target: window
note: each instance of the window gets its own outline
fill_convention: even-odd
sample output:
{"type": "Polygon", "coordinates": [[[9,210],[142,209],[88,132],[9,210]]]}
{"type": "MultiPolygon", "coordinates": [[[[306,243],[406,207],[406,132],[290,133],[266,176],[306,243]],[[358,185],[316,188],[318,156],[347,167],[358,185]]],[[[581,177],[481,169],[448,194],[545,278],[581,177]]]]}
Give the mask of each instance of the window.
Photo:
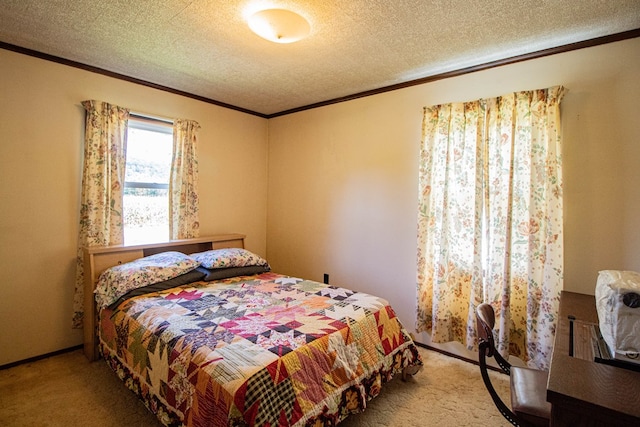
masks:
{"type": "Polygon", "coordinates": [[[458,341],[470,349],[477,343],[475,309],[482,302],[490,302],[496,311],[496,346],[504,356],[509,352],[539,369],[548,369],[556,325],[559,296],[563,285],[563,218],[560,104],[564,91],[560,85],[545,89],[510,93],[503,96],[461,103],[440,104],[424,108],[423,131],[419,169],[418,280],[417,332],[429,331],[432,343],[458,341]]]}
{"type": "Polygon", "coordinates": [[[126,245],[164,241],[169,240],[169,217],[168,213],[169,203],[168,195],[173,143],[173,135],[172,124],[135,117],[129,119],[128,125],[125,181],[123,201],[124,229],[124,237],[126,245]]]}

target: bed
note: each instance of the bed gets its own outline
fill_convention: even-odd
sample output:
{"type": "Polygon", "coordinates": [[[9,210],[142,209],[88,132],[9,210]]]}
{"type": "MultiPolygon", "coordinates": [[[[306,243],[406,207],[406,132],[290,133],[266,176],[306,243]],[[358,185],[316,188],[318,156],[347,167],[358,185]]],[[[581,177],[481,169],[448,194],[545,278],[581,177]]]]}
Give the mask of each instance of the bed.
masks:
{"type": "Polygon", "coordinates": [[[85,351],[90,360],[101,356],[121,379],[165,425],[208,426],[239,426],[336,425],[349,415],[363,411],[370,400],[379,394],[382,386],[396,375],[407,376],[415,373],[423,366],[417,348],[388,303],[384,299],[360,292],[272,272],[266,260],[244,249],[244,236],[235,234],[132,247],[91,248],[85,254],[86,288],[85,311],[85,351]],[[163,267],[149,276],[145,266],[159,263],[163,267]]]}

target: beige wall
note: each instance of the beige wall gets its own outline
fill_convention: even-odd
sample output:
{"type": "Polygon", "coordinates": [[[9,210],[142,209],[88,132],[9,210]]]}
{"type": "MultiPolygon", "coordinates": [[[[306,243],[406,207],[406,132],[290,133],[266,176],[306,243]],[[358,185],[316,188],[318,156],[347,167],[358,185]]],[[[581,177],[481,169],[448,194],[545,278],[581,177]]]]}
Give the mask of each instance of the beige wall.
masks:
{"type": "Polygon", "coordinates": [[[247,233],[247,248],[266,256],[266,217],[268,121],[264,119],[134,84],[0,49],[0,219],[0,365],[77,345],[82,342],[81,331],[71,329],[72,303],[75,274],[74,267],[79,206],[84,115],[80,102],[86,99],[97,99],[128,107],[135,111],[166,117],[197,119],[201,126],[199,146],[201,235],[229,232],[247,233]]]}
{"type": "MultiPolygon", "coordinates": [[[[512,91],[542,88],[560,84],[569,89],[562,104],[565,193],[565,289],[593,294],[598,271],[602,269],[630,269],[640,271],[640,132],[638,106],[640,98],[640,42],[639,38],[519,63],[272,119],[269,123],[268,257],[275,270],[319,280],[328,272],[332,284],[346,286],[387,297],[408,329],[413,329],[415,320],[417,187],[419,143],[421,138],[422,107],[429,105],[497,96],[512,91]]],[[[428,335],[419,339],[428,342],[428,335]]]]}

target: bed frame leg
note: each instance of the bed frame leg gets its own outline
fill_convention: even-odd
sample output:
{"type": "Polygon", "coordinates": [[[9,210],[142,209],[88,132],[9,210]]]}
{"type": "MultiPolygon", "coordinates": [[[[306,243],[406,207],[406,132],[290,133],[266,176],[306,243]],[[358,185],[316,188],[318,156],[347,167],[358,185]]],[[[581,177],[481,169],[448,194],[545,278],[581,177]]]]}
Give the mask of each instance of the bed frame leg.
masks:
{"type": "Polygon", "coordinates": [[[410,366],[406,367],[402,370],[402,374],[401,377],[402,381],[407,381],[410,377],[414,375],[420,370],[420,366],[413,365],[415,366],[410,366]]]}

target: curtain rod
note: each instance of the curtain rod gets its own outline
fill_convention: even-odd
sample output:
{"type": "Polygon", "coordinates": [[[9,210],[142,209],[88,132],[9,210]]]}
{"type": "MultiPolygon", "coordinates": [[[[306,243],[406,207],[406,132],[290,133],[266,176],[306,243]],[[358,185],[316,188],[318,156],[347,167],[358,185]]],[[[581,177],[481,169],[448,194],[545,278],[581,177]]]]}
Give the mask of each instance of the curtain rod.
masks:
{"type": "Polygon", "coordinates": [[[166,118],[155,116],[148,115],[136,112],[130,112],[129,116],[136,119],[155,123],[159,123],[169,125],[173,125],[174,122],[173,119],[166,118]]]}

